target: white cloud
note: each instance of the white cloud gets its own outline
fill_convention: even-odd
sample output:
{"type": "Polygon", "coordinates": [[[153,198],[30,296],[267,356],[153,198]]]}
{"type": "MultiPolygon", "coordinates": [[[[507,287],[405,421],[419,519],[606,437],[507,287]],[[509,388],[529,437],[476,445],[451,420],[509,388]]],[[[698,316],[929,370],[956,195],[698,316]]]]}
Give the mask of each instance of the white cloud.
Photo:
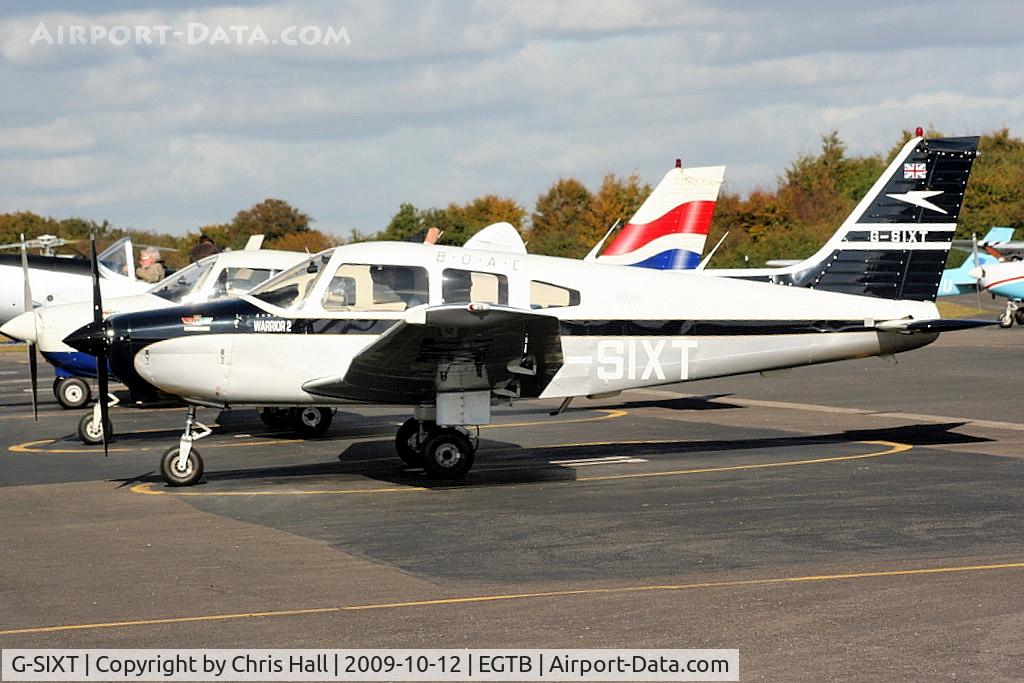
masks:
{"type": "Polygon", "coordinates": [[[0,211],[31,209],[54,215],[78,213],[119,223],[179,231],[220,220],[268,195],[288,199],[335,231],[381,228],[403,200],[426,206],[462,201],[486,192],[510,194],[528,206],[559,175],[575,175],[594,185],[605,171],[638,172],[653,183],[677,155],[690,165],[726,163],[733,191],[770,184],[796,154],[815,150],[822,134],[835,127],[854,153],[889,149],[903,129],[929,124],[959,135],[1007,126],[1019,133],[1024,107],[1018,64],[1024,54],[1017,32],[1024,10],[998,3],[892,3],[870,0],[853,5],[672,2],[579,2],[277,3],[180,8],[168,2],[142,6],[130,13],[24,12],[0,20],[0,88],[18,95],[0,100],[0,211]],[[39,23],[260,25],[271,34],[291,25],[346,26],[353,44],[319,47],[185,45],[42,49],[27,45],[27,35],[39,23]]]}

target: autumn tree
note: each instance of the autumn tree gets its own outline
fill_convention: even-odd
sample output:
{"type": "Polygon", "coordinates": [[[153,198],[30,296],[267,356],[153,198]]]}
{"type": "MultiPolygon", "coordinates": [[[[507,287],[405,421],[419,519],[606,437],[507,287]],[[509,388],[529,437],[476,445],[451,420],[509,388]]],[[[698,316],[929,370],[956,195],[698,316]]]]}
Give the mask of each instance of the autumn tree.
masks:
{"type": "Polygon", "coordinates": [[[531,216],[531,227],[528,233],[530,252],[558,256],[581,257],[589,251],[586,240],[580,234],[580,227],[592,218],[591,207],[592,196],[589,190],[579,181],[573,178],[561,178],[537,199],[534,211],[531,216]]]}

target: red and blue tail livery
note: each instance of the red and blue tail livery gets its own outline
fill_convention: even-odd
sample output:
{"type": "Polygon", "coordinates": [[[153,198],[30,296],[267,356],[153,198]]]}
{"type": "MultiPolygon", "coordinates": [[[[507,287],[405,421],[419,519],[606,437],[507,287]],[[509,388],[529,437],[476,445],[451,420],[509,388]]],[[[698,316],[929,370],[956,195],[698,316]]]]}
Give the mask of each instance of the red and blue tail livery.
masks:
{"type": "Polygon", "coordinates": [[[596,261],[616,265],[629,265],[664,270],[693,269],[699,264],[711,224],[718,195],[724,179],[725,166],[703,167],[683,169],[678,165],[669,171],[633,216],[596,261]]]}

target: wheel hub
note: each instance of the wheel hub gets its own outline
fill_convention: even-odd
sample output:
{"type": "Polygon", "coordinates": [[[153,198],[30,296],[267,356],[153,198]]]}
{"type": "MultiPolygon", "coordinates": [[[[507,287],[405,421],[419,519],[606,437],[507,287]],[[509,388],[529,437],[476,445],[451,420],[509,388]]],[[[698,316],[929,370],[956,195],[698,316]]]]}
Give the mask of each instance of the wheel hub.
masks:
{"type": "Polygon", "coordinates": [[[435,459],[439,465],[446,468],[450,468],[456,466],[463,457],[457,446],[450,444],[444,444],[436,449],[435,454],[435,459]]]}

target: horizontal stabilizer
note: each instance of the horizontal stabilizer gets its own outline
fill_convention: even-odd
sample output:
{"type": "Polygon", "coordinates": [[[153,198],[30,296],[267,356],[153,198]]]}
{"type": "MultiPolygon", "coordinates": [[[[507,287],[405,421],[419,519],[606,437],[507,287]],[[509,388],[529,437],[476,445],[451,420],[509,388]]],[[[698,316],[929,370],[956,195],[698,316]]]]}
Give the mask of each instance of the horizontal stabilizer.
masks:
{"type": "Polygon", "coordinates": [[[906,333],[931,332],[949,332],[998,325],[998,321],[990,320],[966,319],[935,319],[931,320],[896,320],[881,322],[876,325],[877,329],[906,333]]]}

